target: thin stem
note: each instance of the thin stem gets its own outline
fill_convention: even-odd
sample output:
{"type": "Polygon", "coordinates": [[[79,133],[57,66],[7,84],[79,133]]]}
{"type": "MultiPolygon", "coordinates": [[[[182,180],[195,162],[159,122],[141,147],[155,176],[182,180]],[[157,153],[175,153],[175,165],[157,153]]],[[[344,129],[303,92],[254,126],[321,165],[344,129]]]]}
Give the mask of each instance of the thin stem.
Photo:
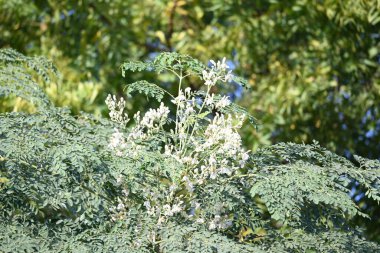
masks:
{"type": "MultiPolygon", "coordinates": [[[[177,101],[176,116],[176,120],[175,133],[178,138],[179,126],[179,114],[178,116],[179,109],[179,105],[180,101],[177,101]]],[[[178,92],[177,99],[180,96],[182,83],[183,77],[184,79],[182,70],[181,68],[179,76],[178,92]]],[[[180,140],[180,149],[181,151],[182,142],[181,137],[180,140]]]]}
{"type": "Polygon", "coordinates": [[[178,73],[173,70],[168,68],[163,68],[166,70],[171,72],[179,78],[181,78],[178,74],[178,73]]]}
{"type": "MultiPolygon", "coordinates": [[[[211,88],[211,86],[208,86],[207,92],[201,107],[198,113],[198,117],[200,115],[206,103],[206,99],[208,98],[211,88]]],[[[183,152],[184,154],[187,150],[187,147],[186,146],[193,135],[196,127],[195,126],[196,122],[197,122],[196,120],[195,123],[194,123],[192,131],[189,137],[187,138],[186,139],[184,147],[183,146],[184,150],[183,152]]]]}
{"type": "Polygon", "coordinates": [[[211,90],[211,86],[208,86],[208,88],[206,94],[206,95],[203,102],[198,114],[199,116],[201,114],[202,110],[204,107],[206,103],[206,99],[208,98],[210,90],[211,90]]]}
{"type": "Polygon", "coordinates": [[[164,89],[162,90],[172,98],[175,99],[175,97],[169,92],[164,89]]]}

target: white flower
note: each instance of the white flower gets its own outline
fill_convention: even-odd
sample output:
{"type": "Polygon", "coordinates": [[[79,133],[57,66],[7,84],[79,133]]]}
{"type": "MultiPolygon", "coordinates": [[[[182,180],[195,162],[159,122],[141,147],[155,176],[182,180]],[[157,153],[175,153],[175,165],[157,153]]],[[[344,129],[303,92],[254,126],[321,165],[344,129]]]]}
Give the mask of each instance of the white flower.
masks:
{"type": "Polygon", "coordinates": [[[190,96],[191,92],[191,88],[189,87],[188,86],[185,90],[185,94],[187,94],[187,96],[190,96]]]}
{"type": "Polygon", "coordinates": [[[127,189],[123,189],[122,192],[126,198],[129,194],[129,189],[125,188],[127,189]]]}
{"type": "Polygon", "coordinates": [[[249,158],[248,152],[249,153],[248,151],[246,152],[241,153],[241,160],[239,161],[239,165],[241,168],[245,166],[246,163],[249,158]]]}
{"type": "Polygon", "coordinates": [[[185,186],[186,188],[189,192],[193,192],[194,190],[194,186],[192,182],[191,182],[187,176],[184,176],[182,180],[183,181],[185,182],[185,186]]]}
{"type": "Polygon", "coordinates": [[[225,82],[229,82],[232,81],[233,78],[232,71],[229,71],[225,76],[223,81],[225,82]]]}
{"type": "Polygon", "coordinates": [[[177,185],[173,184],[171,186],[170,184],[169,191],[172,192],[173,192],[178,188],[177,185]]]}
{"type": "Polygon", "coordinates": [[[182,211],[182,208],[180,204],[177,204],[173,205],[172,209],[172,213],[174,214],[182,211]]]}
{"type": "MultiPolygon", "coordinates": [[[[205,140],[200,141],[196,141],[192,145],[195,147],[193,156],[206,152],[211,149],[213,150],[212,154],[200,165],[200,172],[196,173],[194,168],[195,182],[199,183],[207,178],[216,179],[218,175],[225,175],[230,176],[240,167],[244,167],[248,155],[242,146],[242,140],[237,130],[240,128],[242,118],[237,118],[238,122],[236,124],[231,115],[217,114],[206,128],[204,134],[205,140]]],[[[198,167],[199,162],[194,166],[198,167]]]]}
{"type": "Polygon", "coordinates": [[[242,160],[247,161],[249,158],[248,152],[246,152],[242,154],[242,160]]]}
{"type": "Polygon", "coordinates": [[[164,215],[167,216],[172,216],[173,214],[172,210],[171,209],[170,205],[167,204],[163,206],[164,215]]]}
{"type": "Polygon", "coordinates": [[[232,226],[233,224],[232,220],[227,220],[223,223],[222,223],[221,227],[222,229],[226,229],[232,226]]]}
{"type": "Polygon", "coordinates": [[[128,136],[128,140],[131,140],[144,139],[146,136],[140,128],[136,127],[137,128],[133,128],[131,132],[130,132],[128,136]]]}
{"type": "Polygon", "coordinates": [[[227,96],[223,96],[215,105],[215,108],[223,108],[230,105],[231,103],[231,102],[227,96]]]}
{"type": "Polygon", "coordinates": [[[222,62],[218,61],[217,62],[216,64],[215,61],[211,60],[210,61],[212,65],[212,67],[218,70],[225,70],[229,68],[227,64],[226,63],[226,59],[225,56],[222,60],[222,62]]]}
{"type": "Polygon", "coordinates": [[[217,173],[215,173],[214,171],[210,173],[210,178],[214,180],[217,178],[217,173]]]}
{"type": "Polygon", "coordinates": [[[145,207],[147,211],[148,215],[154,215],[155,213],[155,209],[156,211],[155,207],[151,207],[151,205],[150,201],[145,201],[143,204],[145,207]]]}
{"type": "Polygon", "coordinates": [[[163,206],[164,216],[172,216],[177,213],[181,212],[183,210],[182,203],[183,205],[183,201],[179,201],[179,203],[173,205],[172,207],[168,204],[166,204],[163,206]]]}
{"type": "Polygon", "coordinates": [[[203,70],[202,75],[204,81],[206,86],[214,86],[219,80],[224,82],[228,82],[232,80],[233,77],[231,71],[227,72],[228,66],[226,63],[226,59],[225,57],[220,61],[216,62],[212,60],[210,61],[211,63],[211,69],[205,70],[203,70]]]}
{"type": "Polygon", "coordinates": [[[220,229],[226,229],[231,226],[232,226],[233,223],[232,220],[228,219],[228,216],[226,215],[223,217],[222,217],[219,215],[215,215],[214,219],[209,222],[209,230],[220,229]]]}
{"type": "Polygon", "coordinates": [[[149,201],[146,201],[142,204],[148,209],[152,208],[151,207],[151,205],[149,201]]]}
{"type": "Polygon", "coordinates": [[[128,116],[127,114],[123,112],[126,104],[125,100],[121,97],[119,101],[117,101],[117,99],[115,95],[113,96],[109,94],[106,99],[105,102],[108,107],[109,111],[109,115],[112,121],[114,121],[121,124],[125,124],[129,122],[128,116]]]}
{"type": "Polygon", "coordinates": [[[168,107],[167,107],[163,105],[165,104],[161,103],[159,108],[155,110],[156,109],[151,109],[147,111],[140,123],[141,125],[148,128],[148,129],[153,128],[157,128],[157,127],[162,125],[165,123],[169,113],[170,112],[168,107]]]}
{"type": "MultiPolygon", "coordinates": [[[[172,100],[171,101],[175,104],[180,106],[181,108],[184,104],[184,103],[186,100],[185,94],[184,94],[181,89],[179,92],[179,95],[172,100]]],[[[185,91],[186,93],[186,90],[185,91]]]]}
{"type": "Polygon", "coordinates": [[[119,203],[117,207],[117,211],[118,209],[119,211],[125,208],[124,204],[120,203],[119,203]]]}
{"type": "Polygon", "coordinates": [[[212,166],[216,165],[217,161],[214,156],[210,156],[209,160],[208,161],[209,165],[212,166]]]}
{"type": "Polygon", "coordinates": [[[116,131],[112,134],[108,147],[112,149],[115,149],[122,145],[124,145],[124,138],[123,134],[119,132],[119,130],[115,128],[114,131],[116,131]]]}
{"type": "Polygon", "coordinates": [[[108,147],[109,148],[114,151],[117,156],[123,156],[125,149],[126,151],[127,145],[124,136],[119,130],[115,128],[114,131],[115,131],[112,135],[109,142],[108,147]]]}
{"type": "Polygon", "coordinates": [[[229,168],[225,167],[223,167],[219,169],[219,173],[221,174],[225,174],[230,175],[232,174],[232,172],[229,168]]]}
{"type": "Polygon", "coordinates": [[[171,156],[174,148],[172,145],[165,145],[165,153],[164,151],[165,155],[171,156]]]}
{"type": "Polygon", "coordinates": [[[185,111],[185,115],[189,115],[194,113],[195,112],[194,107],[190,106],[188,107],[187,107],[185,111]]]}
{"type": "Polygon", "coordinates": [[[211,230],[213,230],[217,228],[217,223],[216,225],[215,221],[211,221],[209,224],[209,225],[208,229],[211,230]]]}
{"type": "Polygon", "coordinates": [[[124,177],[121,175],[119,175],[116,179],[116,181],[117,185],[121,185],[124,181],[124,177]]]}
{"type": "Polygon", "coordinates": [[[205,222],[203,218],[199,218],[195,221],[197,222],[195,223],[202,224],[205,222]]]}
{"type": "Polygon", "coordinates": [[[214,94],[210,95],[212,96],[207,96],[205,99],[205,104],[209,106],[212,105],[213,105],[214,101],[214,94]]]}
{"type": "Polygon", "coordinates": [[[134,119],[137,125],[138,124],[140,123],[140,111],[137,111],[134,116],[134,119]]]}
{"type": "Polygon", "coordinates": [[[206,86],[214,86],[218,80],[218,77],[215,71],[211,69],[209,72],[205,70],[202,71],[202,76],[206,86]]]}

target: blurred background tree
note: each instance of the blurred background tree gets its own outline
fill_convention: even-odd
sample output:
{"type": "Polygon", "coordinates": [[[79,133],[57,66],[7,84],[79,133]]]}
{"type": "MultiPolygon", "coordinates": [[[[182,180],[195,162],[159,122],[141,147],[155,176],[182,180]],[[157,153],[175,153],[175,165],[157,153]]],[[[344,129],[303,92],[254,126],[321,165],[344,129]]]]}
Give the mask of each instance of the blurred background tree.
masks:
{"type": "MultiPolygon", "coordinates": [[[[227,57],[228,63],[235,73],[249,79],[250,90],[243,92],[237,85],[235,90],[223,91],[246,107],[261,121],[258,131],[247,126],[243,131],[245,144],[254,149],[261,145],[287,141],[310,143],[314,139],[329,149],[349,158],[354,154],[370,158],[380,158],[380,0],[291,0],[287,1],[273,0],[205,0],[172,1],[156,0],[61,0],[0,0],[0,47],[12,47],[28,55],[44,55],[56,63],[63,76],[55,84],[45,88],[57,105],[71,107],[74,114],[81,110],[100,115],[105,112],[104,98],[111,92],[122,95],[124,85],[140,79],[154,79],[150,74],[130,74],[123,79],[118,68],[124,60],[144,60],[152,58],[160,51],[175,51],[190,55],[203,61],[227,57]]],[[[374,217],[380,213],[378,204],[365,201],[357,188],[351,195],[374,217]]],[[[0,100],[1,111],[28,109],[26,102],[19,100],[0,100]]],[[[367,223],[370,238],[380,240],[380,218],[376,221],[357,221],[367,223]]],[[[149,101],[135,99],[128,104],[131,114],[145,106],[149,101]]],[[[172,77],[168,75],[159,80],[167,89],[175,89],[171,85],[172,77]]],[[[195,90],[200,85],[195,82],[190,84],[195,90]]]]}

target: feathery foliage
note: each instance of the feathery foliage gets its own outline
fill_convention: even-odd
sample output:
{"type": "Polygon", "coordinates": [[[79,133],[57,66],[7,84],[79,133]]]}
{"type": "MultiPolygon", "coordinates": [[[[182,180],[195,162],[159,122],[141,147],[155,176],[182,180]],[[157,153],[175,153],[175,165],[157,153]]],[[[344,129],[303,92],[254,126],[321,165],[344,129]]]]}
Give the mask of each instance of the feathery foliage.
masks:
{"type": "MultiPolygon", "coordinates": [[[[211,86],[233,79],[222,60],[207,67],[186,56],[164,53],[151,63],[128,63],[123,65],[123,71],[154,70],[158,72],[167,71],[179,77],[178,95],[170,95],[176,111],[171,110],[162,103],[159,108],[148,110],[142,118],[139,113],[134,116],[135,124],[128,128],[125,123],[130,120],[124,114],[123,102],[111,97],[106,101],[113,121],[95,118],[85,113],[72,117],[67,109],[55,108],[43,93],[29,93],[32,87],[41,92],[34,76],[27,67],[45,60],[21,56],[13,51],[2,51],[1,74],[1,87],[10,94],[21,97],[32,94],[30,101],[40,106],[34,114],[17,112],[0,114],[0,252],[378,252],[379,245],[365,240],[360,229],[353,227],[349,220],[358,215],[366,216],[348,196],[348,183],[355,180],[367,190],[367,198],[380,201],[380,162],[357,157],[357,165],[315,144],[311,145],[283,143],[263,148],[252,154],[242,148],[238,132],[245,112],[232,108],[229,99],[211,93],[211,86]],[[187,75],[199,76],[206,84],[202,95],[185,88],[187,75]],[[19,75],[24,77],[24,73],[28,73],[28,79],[3,82],[19,75]]],[[[161,87],[143,81],[130,85],[132,91],[137,91],[160,100],[166,94],[161,87]]]]}
{"type": "Polygon", "coordinates": [[[179,71],[183,71],[183,73],[193,74],[200,77],[205,67],[202,63],[195,59],[187,55],[183,55],[173,52],[165,52],[160,54],[151,62],[131,61],[127,62],[122,65],[122,75],[125,76],[125,71],[134,71],[153,70],[159,73],[165,70],[174,72],[179,71]]]}
{"type": "Polygon", "coordinates": [[[31,102],[38,106],[42,106],[47,107],[52,106],[49,100],[41,88],[36,82],[28,70],[25,66],[29,67],[37,73],[46,82],[50,82],[50,73],[58,75],[57,70],[51,62],[41,57],[27,57],[11,49],[0,49],[0,97],[12,95],[18,96],[31,102]]]}
{"type": "Polygon", "coordinates": [[[130,95],[132,92],[136,92],[144,94],[148,97],[150,97],[154,98],[158,101],[160,102],[163,98],[164,95],[166,91],[162,88],[155,84],[142,80],[143,81],[138,81],[127,85],[126,89],[127,91],[126,95],[130,95]]]}

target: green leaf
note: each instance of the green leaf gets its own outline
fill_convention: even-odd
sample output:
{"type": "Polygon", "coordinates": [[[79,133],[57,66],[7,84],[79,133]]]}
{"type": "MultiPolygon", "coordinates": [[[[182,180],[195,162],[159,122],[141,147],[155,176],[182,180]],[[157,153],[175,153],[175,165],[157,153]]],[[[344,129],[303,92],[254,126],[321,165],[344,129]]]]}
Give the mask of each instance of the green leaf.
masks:
{"type": "Polygon", "coordinates": [[[156,100],[160,102],[163,98],[165,93],[167,93],[164,89],[153,83],[148,82],[144,80],[140,81],[139,81],[126,85],[127,95],[129,95],[133,92],[137,92],[143,94],[144,94],[149,97],[155,98],[156,100]]]}

